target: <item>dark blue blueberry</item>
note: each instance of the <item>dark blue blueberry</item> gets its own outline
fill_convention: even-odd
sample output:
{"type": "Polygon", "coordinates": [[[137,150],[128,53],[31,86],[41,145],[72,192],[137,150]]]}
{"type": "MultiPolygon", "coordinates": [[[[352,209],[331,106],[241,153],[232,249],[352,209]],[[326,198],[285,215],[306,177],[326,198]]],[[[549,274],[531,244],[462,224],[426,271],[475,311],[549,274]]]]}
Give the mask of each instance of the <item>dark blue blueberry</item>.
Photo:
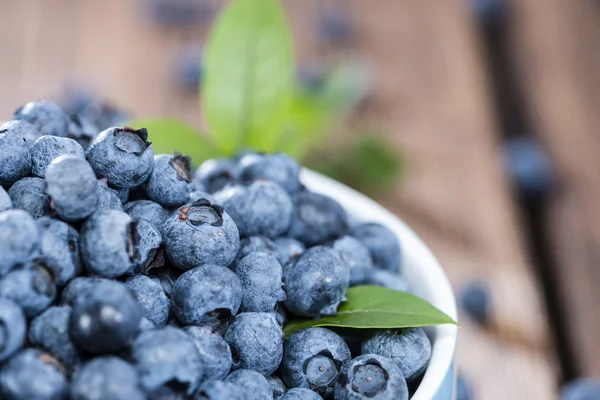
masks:
{"type": "Polygon", "coordinates": [[[98,206],[97,188],[98,184],[96,180],[94,172],[89,164],[85,159],[78,156],[70,155],[64,155],[54,160],[48,167],[46,174],[46,191],[51,198],[51,205],[61,219],[68,221],[78,221],[84,219],[94,212],[98,206]]]}
{"type": "Polygon", "coordinates": [[[363,342],[362,349],[362,354],[377,354],[389,359],[399,367],[404,377],[407,382],[413,382],[423,374],[429,363],[431,356],[431,343],[424,330],[420,328],[412,329],[397,329],[378,332],[363,342]]]}
{"type": "Polygon", "coordinates": [[[97,125],[83,114],[72,114],[70,117],[69,130],[68,137],[75,140],[85,149],[87,149],[91,143],[93,141],[100,131],[97,125]]]}
{"type": "Polygon", "coordinates": [[[285,299],[285,294],[282,288],[282,269],[280,264],[274,257],[264,253],[251,253],[236,263],[235,273],[239,278],[243,291],[241,307],[241,311],[246,312],[274,312],[276,303],[285,299]]]}
{"type": "Polygon", "coordinates": [[[278,184],[291,195],[295,194],[298,190],[300,185],[299,177],[300,167],[299,163],[291,157],[285,154],[277,154],[259,155],[254,154],[240,158],[238,165],[238,172],[239,180],[244,183],[249,184],[257,180],[267,180],[278,184]]]}
{"type": "MultiPolygon", "coordinates": [[[[562,387],[560,394],[560,400],[595,400],[600,399],[600,380],[589,378],[582,378],[570,382],[562,387]]],[[[457,400],[464,400],[462,399],[457,397],[457,400]]]]}
{"type": "Polygon", "coordinates": [[[367,283],[373,285],[385,287],[393,290],[405,292],[411,292],[410,288],[408,284],[405,279],[401,277],[398,273],[391,272],[386,270],[376,269],[367,277],[367,283]]]}
{"type": "Polygon", "coordinates": [[[281,378],[275,375],[271,375],[266,377],[267,380],[271,386],[273,391],[273,396],[274,400],[276,400],[280,399],[287,390],[287,388],[285,384],[281,378]]]}
{"type": "Polygon", "coordinates": [[[233,358],[233,369],[248,369],[253,370],[267,376],[273,374],[277,369],[281,361],[283,354],[283,345],[284,337],[282,329],[271,314],[265,313],[246,312],[238,315],[225,334],[224,339],[230,346],[233,358]]]}
{"type": "Polygon", "coordinates": [[[43,179],[45,177],[46,171],[51,162],[62,155],[72,155],[84,158],[85,154],[81,145],[74,140],[64,137],[50,136],[46,135],[41,137],[32,144],[30,151],[32,159],[32,174],[43,179]]]}
{"type": "Polygon", "coordinates": [[[203,75],[203,61],[202,52],[199,50],[201,45],[194,45],[183,49],[179,53],[176,60],[175,71],[175,77],[178,84],[183,90],[188,90],[192,93],[197,93],[200,87],[203,75]]]}
{"type": "Polygon", "coordinates": [[[484,282],[478,281],[469,282],[465,287],[463,287],[459,295],[459,301],[461,306],[468,315],[476,321],[482,324],[489,322],[492,307],[490,295],[488,286],[484,282]]]}
{"type": "Polygon", "coordinates": [[[6,360],[23,346],[25,339],[27,325],[25,316],[20,307],[12,301],[8,299],[0,298],[0,364],[6,360]]]}
{"type": "Polygon", "coordinates": [[[163,232],[163,226],[165,221],[168,217],[169,213],[159,204],[149,200],[139,200],[135,201],[129,202],[124,206],[124,211],[131,216],[131,218],[135,221],[141,218],[145,219],[152,223],[162,234],[163,232]]]}
{"type": "Polygon", "coordinates": [[[399,242],[397,236],[389,229],[381,224],[373,223],[364,223],[353,228],[350,234],[361,241],[370,251],[373,261],[375,267],[393,272],[399,272],[401,267],[401,254],[399,242]]]}
{"type": "Polygon", "coordinates": [[[41,232],[40,259],[51,273],[55,283],[61,288],[70,280],[81,273],[82,267],[79,251],[79,233],[72,227],[66,223],[59,220],[46,217],[41,217],[37,222],[41,232]]]}
{"type": "Polygon", "coordinates": [[[312,246],[325,243],[343,236],[348,231],[348,222],[346,213],[342,207],[334,200],[326,196],[306,191],[297,194],[294,199],[295,206],[291,224],[288,235],[297,239],[308,246],[312,246]]]}
{"type": "Polygon", "coordinates": [[[315,392],[309,389],[305,388],[292,388],[286,392],[283,396],[279,397],[280,400],[322,400],[321,396],[315,392]]]}
{"type": "Polygon", "coordinates": [[[70,369],[74,367],[80,360],[77,349],[70,336],[69,331],[69,323],[71,312],[71,307],[67,306],[54,306],[47,309],[42,313],[34,318],[29,325],[28,339],[31,344],[46,351],[61,362],[65,366],[70,369]]]}
{"type": "Polygon", "coordinates": [[[265,236],[251,236],[245,238],[240,241],[240,247],[238,253],[236,257],[236,262],[238,262],[249,254],[258,252],[259,253],[264,253],[272,256],[276,256],[276,250],[275,243],[270,239],[265,236]]]}
{"type": "Polygon", "coordinates": [[[12,120],[0,125],[0,132],[5,130],[17,136],[25,139],[28,147],[31,147],[36,140],[42,135],[40,131],[32,124],[28,122],[21,120],[12,120]]]}
{"type": "Polygon", "coordinates": [[[331,45],[341,45],[345,44],[351,40],[355,34],[352,20],[348,9],[340,5],[331,4],[322,10],[318,19],[318,30],[319,38],[324,42],[331,45]]]}
{"type": "Polygon", "coordinates": [[[216,380],[223,380],[228,374],[232,365],[232,356],[230,348],[226,341],[219,334],[214,332],[209,327],[189,326],[184,328],[184,331],[191,336],[200,355],[201,362],[203,366],[204,375],[205,379],[216,380]]]}
{"type": "Polygon", "coordinates": [[[0,277],[9,272],[13,267],[25,265],[38,255],[40,243],[40,231],[34,219],[26,212],[22,210],[8,210],[0,213],[0,277]]]}
{"type": "Polygon", "coordinates": [[[2,212],[10,209],[13,208],[12,200],[11,199],[9,195],[6,191],[1,185],[0,187],[0,212],[2,212]]]}
{"type": "Polygon", "coordinates": [[[150,176],[143,186],[148,198],[168,208],[178,207],[188,202],[188,196],[193,189],[190,157],[183,156],[176,152],[174,156],[161,154],[154,157],[154,167],[150,176]]]}
{"type": "Polygon", "coordinates": [[[335,399],[346,400],[365,400],[370,399],[393,400],[409,400],[409,391],[405,380],[400,370],[395,363],[385,357],[374,354],[367,354],[359,356],[344,364],[335,386],[335,399]]]}
{"type": "Polygon", "coordinates": [[[213,3],[207,0],[146,0],[145,5],[150,17],[157,23],[166,27],[175,27],[194,26],[206,22],[212,17],[214,9],[213,3]]]}
{"type": "Polygon", "coordinates": [[[275,240],[276,252],[276,257],[277,259],[283,267],[289,263],[295,258],[299,256],[304,252],[305,248],[304,244],[297,240],[293,238],[286,237],[282,237],[275,240]]]}
{"type": "Polygon", "coordinates": [[[72,306],[78,301],[78,299],[86,295],[89,290],[93,288],[99,283],[104,281],[104,278],[96,277],[84,277],[78,276],[73,279],[66,285],[61,294],[61,299],[60,304],[72,306]]]}
{"type": "Polygon", "coordinates": [[[550,158],[539,142],[532,138],[526,137],[517,137],[508,140],[505,146],[505,152],[506,166],[509,175],[520,192],[525,195],[532,196],[541,196],[546,195],[555,187],[555,176],[552,164],[550,158]]]}
{"type": "Polygon", "coordinates": [[[135,272],[147,273],[150,269],[158,267],[164,264],[164,255],[159,255],[160,249],[162,242],[162,235],[152,223],[141,217],[139,220],[132,222],[133,228],[133,236],[134,256],[134,269],[129,271],[130,273],[135,272]]]}
{"type": "Polygon", "coordinates": [[[307,250],[284,269],[284,280],[287,297],[285,305],[288,310],[299,316],[315,316],[331,314],[335,314],[337,307],[344,297],[349,284],[350,269],[343,261],[338,252],[329,247],[317,246],[307,250]]]}
{"type": "Polygon", "coordinates": [[[189,194],[188,199],[188,203],[192,203],[202,199],[206,199],[212,203],[216,203],[216,201],[215,197],[207,192],[200,190],[194,190],[189,194]]]}
{"type": "Polygon", "coordinates": [[[178,320],[185,325],[218,324],[220,319],[228,318],[232,315],[236,315],[240,306],[242,297],[242,290],[240,282],[236,275],[230,269],[220,266],[207,264],[190,270],[181,275],[176,281],[171,293],[172,309],[178,320]]]}
{"type": "Polygon", "coordinates": [[[196,171],[194,181],[196,190],[203,190],[209,193],[214,193],[222,189],[230,183],[232,183],[237,172],[235,163],[228,159],[209,159],[202,163],[196,171]]]}
{"type": "Polygon", "coordinates": [[[139,378],[135,367],[119,358],[112,356],[96,357],[85,364],[74,376],[71,387],[71,400],[143,400],[147,398],[140,385],[139,378]]]}
{"type": "MultiPolygon", "coordinates": [[[[136,338],[132,346],[132,355],[140,377],[142,385],[150,397],[172,394],[179,395],[183,398],[195,392],[199,386],[203,375],[202,364],[199,353],[196,348],[192,339],[181,330],[170,326],[167,326],[143,332],[136,338]]],[[[174,396],[169,398],[179,398],[174,396]]]]}
{"type": "Polygon", "coordinates": [[[235,258],[239,249],[240,241],[238,229],[230,216],[220,206],[203,199],[189,205],[181,207],[166,220],[164,226],[164,237],[166,253],[170,261],[176,266],[184,270],[205,264],[214,264],[228,267],[235,258]]]}
{"type": "Polygon", "coordinates": [[[48,307],[54,299],[57,291],[51,275],[45,268],[36,264],[33,266],[14,270],[5,276],[0,282],[0,296],[11,300],[20,306],[27,317],[30,318],[38,314],[48,307]]]}
{"type": "Polygon", "coordinates": [[[84,295],[77,299],[73,307],[70,319],[70,334],[77,345],[87,352],[95,354],[112,353],[120,350],[130,343],[137,331],[142,314],[142,308],[128,288],[121,283],[112,281],[103,281],[94,286],[92,290],[86,291],[84,295]]]}
{"type": "Polygon", "coordinates": [[[269,383],[265,377],[256,371],[245,369],[239,369],[234,371],[226,378],[225,382],[228,382],[236,384],[242,388],[242,393],[245,400],[268,400],[272,399],[272,389],[269,383]]]}
{"type": "Polygon", "coordinates": [[[98,205],[98,209],[111,209],[116,210],[123,211],[123,206],[118,192],[108,187],[108,186],[104,180],[100,180],[97,187],[98,205]]]}
{"type": "Polygon", "coordinates": [[[45,182],[43,179],[35,177],[28,177],[15,182],[8,191],[8,195],[11,197],[13,206],[14,208],[26,211],[35,219],[51,214],[52,210],[50,204],[50,197],[46,194],[45,187],[45,182]]]}
{"type": "Polygon", "coordinates": [[[40,100],[27,103],[22,107],[16,110],[14,116],[14,120],[23,120],[32,124],[39,130],[42,135],[48,135],[66,137],[68,133],[68,128],[70,119],[67,113],[57,104],[53,102],[40,100]]]}
{"type": "Polygon", "coordinates": [[[160,326],[165,325],[169,316],[169,312],[170,302],[157,279],[153,279],[143,275],[135,275],[127,280],[125,284],[132,292],[142,307],[143,315],[155,325],[160,326]]]}
{"type": "Polygon", "coordinates": [[[373,263],[369,249],[359,240],[350,236],[344,236],[333,243],[332,247],[338,251],[343,261],[347,264],[350,269],[350,285],[353,286],[365,283],[367,279],[374,271],[373,263]]]}
{"type": "Polygon", "coordinates": [[[2,129],[0,132],[0,185],[9,186],[15,182],[29,175],[31,171],[32,161],[28,146],[25,139],[20,137],[8,130],[2,129]]]}
{"type": "Polygon", "coordinates": [[[245,400],[244,389],[236,383],[230,382],[226,382],[219,380],[211,380],[204,383],[199,391],[198,395],[195,398],[195,400],[221,400],[225,399],[230,400],[245,400]]]}
{"type": "Polygon", "coordinates": [[[298,332],[293,335],[285,342],[283,359],[281,365],[281,372],[283,380],[289,388],[300,387],[312,389],[324,397],[331,397],[336,379],[343,363],[349,361],[351,356],[350,351],[342,338],[332,331],[324,328],[310,328],[298,332]]]}
{"type": "Polygon", "coordinates": [[[151,174],[154,164],[154,155],[151,143],[147,141],[148,136],[146,129],[135,130],[128,127],[121,128],[109,128],[100,133],[90,146],[86,154],[87,158],[97,175],[107,179],[109,184],[122,188],[131,188],[139,185],[146,181],[151,174]]]}
{"type": "MultiPolygon", "coordinates": [[[[469,383],[464,376],[459,373],[457,377],[456,386],[456,400],[472,400],[471,389],[469,383]]],[[[597,387],[598,392],[597,392],[595,397],[585,398],[586,397],[580,398],[576,397],[572,398],[567,397],[563,397],[562,400],[592,400],[595,398],[599,398],[600,394],[600,383],[597,387]]]]}
{"type": "Polygon", "coordinates": [[[222,204],[235,223],[241,236],[263,235],[273,239],[285,233],[289,227],[293,208],[293,204],[289,195],[276,183],[260,180],[246,186],[237,185],[225,189],[215,194],[218,203],[222,204]]]}

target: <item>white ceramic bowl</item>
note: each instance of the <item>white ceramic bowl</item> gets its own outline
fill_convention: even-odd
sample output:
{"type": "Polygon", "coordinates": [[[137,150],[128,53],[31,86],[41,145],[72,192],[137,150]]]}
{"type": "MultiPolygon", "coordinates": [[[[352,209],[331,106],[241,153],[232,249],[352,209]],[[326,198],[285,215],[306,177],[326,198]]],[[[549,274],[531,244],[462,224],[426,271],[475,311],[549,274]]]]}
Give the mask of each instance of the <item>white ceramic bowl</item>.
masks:
{"type": "MultiPolygon", "coordinates": [[[[336,181],[310,170],[304,169],[301,174],[301,181],[312,191],[326,195],[338,201],[352,218],[360,222],[377,222],[385,225],[397,235],[400,242],[402,253],[402,273],[415,294],[425,299],[454,319],[458,321],[456,303],[451,286],[439,263],[428,248],[410,228],[390,212],[372,200],[356,191],[336,181]]],[[[458,329],[455,325],[441,325],[426,329],[432,340],[432,353],[431,360],[420,386],[411,400],[454,400],[455,373],[454,358],[458,329]]]]}

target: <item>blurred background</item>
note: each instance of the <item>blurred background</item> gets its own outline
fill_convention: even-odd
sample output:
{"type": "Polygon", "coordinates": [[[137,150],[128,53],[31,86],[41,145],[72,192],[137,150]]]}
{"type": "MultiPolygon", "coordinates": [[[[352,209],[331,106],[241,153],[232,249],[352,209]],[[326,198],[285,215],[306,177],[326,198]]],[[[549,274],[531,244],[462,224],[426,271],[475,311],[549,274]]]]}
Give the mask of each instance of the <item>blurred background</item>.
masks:
{"type": "MultiPolygon", "coordinates": [[[[461,302],[461,328],[457,364],[475,399],[555,399],[564,383],[582,377],[600,377],[600,143],[600,2],[592,0],[384,0],[294,1],[283,1],[293,29],[299,89],[316,97],[333,81],[343,94],[318,128],[323,131],[305,152],[304,162],[366,192],[403,218],[429,244],[448,273],[461,302]]],[[[170,116],[203,129],[198,88],[202,80],[202,50],[213,19],[224,0],[4,0],[0,2],[0,119],[8,120],[16,108],[30,100],[50,98],[101,127],[120,124],[134,117],[170,116]]]]}

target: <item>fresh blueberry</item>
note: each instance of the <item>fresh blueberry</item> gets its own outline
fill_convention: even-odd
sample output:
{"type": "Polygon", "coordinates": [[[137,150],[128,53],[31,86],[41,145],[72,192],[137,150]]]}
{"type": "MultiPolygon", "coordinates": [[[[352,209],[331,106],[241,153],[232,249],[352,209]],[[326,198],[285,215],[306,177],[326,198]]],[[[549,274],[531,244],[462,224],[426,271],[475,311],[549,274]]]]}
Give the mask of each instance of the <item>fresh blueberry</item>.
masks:
{"type": "Polygon", "coordinates": [[[276,257],[282,266],[285,266],[289,263],[295,258],[299,256],[304,252],[305,248],[304,244],[297,240],[293,238],[286,237],[282,237],[275,240],[276,252],[276,257]]]}
{"type": "Polygon", "coordinates": [[[367,278],[367,282],[371,285],[381,286],[385,287],[389,289],[396,290],[400,292],[410,292],[410,288],[406,280],[396,273],[384,270],[385,269],[375,269],[367,278]]]}
{"type": "Polygon", "coordinates": [[[77,346],[90,353],[97,354],[110,353],[120,350],[130,343],[137,331],[142,314],[142,308],[128,288],[120,282],[104,281],[94,286],[93,290],[89,290],[75,302],[70,318],[70,333],[77,346]]]}
{"type": "Polygon", "coordinates": [[[42,136],[33,143],[30,150],[32,161],[32,174],[40,178],[44,178],[48,167],[53,160],[63,155],[72,155],[84,158],[85,154],[81,145],[72,139],[64,137],[51,136],[45,135],[47,136],[42,136]]]}
{"type": "Polygon", "coordinates": [[[244,388],[237,384],[232,382],[226,382],[219,380],[211,380],[205,382],[200,389],[198,394],[195,398],[195,400],[221,400],[225,399],[230,400],[245,400],[246,398],[244,394],[244,388]]]}
{"type": "Polygon", "coordinates": [[[25,340],[27,326],[25,316],[20,307],[9,299],[0,298],[0,365],[22,347],[25,340]]]}
{"type": "Polygon", "coordinates": [[[68,393],[68,384],[64,372],[64,368],[58,361],[48,354],[36,349],[25,349],[14,356],[4,365],[0,371],[0,389],[3,398],[9,400],[59,400],[67,397],[68,393]]]}
{"type": "Polygon", "coordinates": [[[322,400],[321,396],[315,392],[309,389],[305,388],[292,388],[286,392],[283,396],[279,397],[280,400],[322,400]]]}
{"type": "Polygon", "coordinates": [[[222,159],[209,159],[202,163],[195,173],[194,183],[196,190],[204,190],[210,193],[214,193],[222,189],[227,185],[233,182],[236,174],[236,166],[234,162],[228,159],[222,159]]]}
{"type": "Polygon", "coordinates": [[[38,255],[40,243],[40,232],[38,227],[33,218],[26,212],[22,210],[8,210],[0,213],[0,277],[9,272],[13,267],[25,265],[38,255]]]}
{"type": "MultiPolygon", "coordinates": [[[[195,392],[200,384],[203,373],[201,359],[192,339],[181,330],[170,326],[167,326],[143,332],[136,338],[132,346],[132,355],[138,370],[142,385],[150,397],[155,396],[159,398],[170,394],[179,395],[183,398],[195,392]]],[[[164,398],[179,398],[174,396],[164,398]]]]}
{"type": "Polygon", "coordinates": [[[0,132],[5,130],[17,136],[25,139],[28,147],[31,147],[36,140],[42,135],[36,127],[30,123],[22,120],[12,120],[0,125],[0,132]]]}
{"type": "Polygon", "coordinates": [[[188,199],[188,203],[192,203],[202,199],[206,199],[212,203],[216,203],[216,201],[215,197],[207,192],[200,190],[194,190],[189,194],[188,199]]]}
{"type": "Polygon", "coordinates": [[[153,279],[143,275],[135,275],[127,280],[125,284],[132,292],[142,307],[144,317],[151,321],[154,325],[159,326],[165,325],[168,319],[169,313],[170,302],[157,279],[153,279]]]}
{"type": "Polygon", "coordinates": [[[178,85],[184,90],[188,90],[192,93],[197,93],[201,85],[203,74],[203,60],[202,53],[199,45],[190,45],[179,52],[176,62],[175,69],[175,75],[178,85]]]}
{"type": "Polygon", "coordinates": [[[57,291],[50,274],[45,268],[36,264],[30,267],[13,270],[0,281],[0,296],[11,300],[20,306],[27,317],[30,318],[38,314],[48,307],[54,299],[57,291]]]}
{"type": "Polygon", "coordinates": [[[482,324],[489,322],[491,311],[491,300],[488,286],[484,282],[478,281],[474,281],[469,283],[464,287],[462,289],[459,296],[460,305],[467,313],[470,316],[476,321],[482,324]]]}
{"type": "Polygon", "coordinates": [[[164,223],[168,217],[169,213],[159,204],[149,200],[138,200],[129,202],[124,207],[124,211],[135,221],[141,218],[145,219],[152,223],[162,234],[163,232],[163,227],[164,223]]]}
{"type": "Polygon", "coordinates": [[[53,102],[40,100],[40,101],[29,102],[22,107],[16,110],[14,116],[14,120],[23,120],[32,124],[40,131],[42,135],[47,135],[65,137],[67,136],[70,119],[67,113],[57,104],[53,102]]]}
{"type": "Polygon", "coordinates": [[[353,228],[350,234],[361,241],[370,251],[373,261],[375,267],[393,272],[399,272],[401,267],[401,254],[399,242],[397,237],[393,232],[383,225],[375,223],[364,223],[353,228]]]}
{"type": "Polygon", "coordinates": [[[404,377],[407,382],[413,382],[423,374],[429,363],[431,356],[431,343],[424,330],[420,328],[415,328],[411,329],[397,329],[378,332],[363,342],[362,349],[362,354],[377,354],[389,359],[399,367],[404,377]]]}
{"type": "Polygon", "coordinates": [[[240,241],[238,229],[229,214],[223,211],[223,207],[210,203],[206,198],[191,204],[181,207],[166,220],[164,226],[164,236],[166,253],[170,261],[176,266],[184,270],[205,264],[214,264],[228,267],[235,258],[239,249],[240,241]]]}
{"type": "Polygon", "coordinates": [[[266,377],[267,380],[271,386],[273,391],[273,396],[274,400],[276,400],[280,399],[287,390],[287,388],[285,384],[281,378],[275,375],[271,375],[266,377]]]}
{"type": "Polygon", "coordinates": [[[272,389],[269,383],[265,377],[256,371],[245,369],[239,369],[234,371],[226,378],[225,382],[233,383],[242,388],[243,397],[247,400],[270,400],[273,398],[272,389]]]}
{"type": "MultiPolygon", "coordinates": [[[[240,247],[238,253],[236,257],[236,262],[238,262],[242,259],[248,255],[252,253],[264,253],[272,256],[276,256],[276,250],[275,243],[270,239],[265,236],[251,236],[245,238],[240,241],[240,247]]],[[[236,265],[232,265],[233,267],[236,265]]]]}
{"type": "Polygon", "coordinates": [[[267,181],[256,181],[248,186],[236,185],[225,189],[215,194],[217,201],[222,204],[236,224],[241,236],[263,235],[273,239],[285,233],[289,227],[293,208],[293,204],[291,198],[278,184],[267,181]]]}
{"type": "Polygon", "coordinates": [[[0,185],[9,186],[15,182],[30,175],[32,164],[32,160],[26,140],[6,129],[0,129],[0,185]]]}
{"type": "Polygon", "coordinates": [[[11,199],[9,195],[6,191],[1,185],[0,188],[0,213],[9,209],[13,208],[12,200],[11,199]]]}
{"type": "Polygon", "coordinates": [[[66,223],[62,221],[48,217],[43,217],[37,220],[41,234],[40,259],[52,274],[56,284],[61,287],[81,272],[82,268],[79,252],[79,232],[66,223]]]}
{"type": "Polygon", "coordinates": [[[46,194],[45,183],[43,179],[36,177],[28,177],[15,182],[8,191],[8,195],[11,197],[13,206],[14,208],[26,211],[35,219],[51,214],[52,210],[50,204],[50,197],[46,194]]]}
{"type": "MultiPolygon", "coordinates": [[[[563,400],[596,400],[600,398],[600,380],[589,378],[582,378],[570,382],[561,388],[560,399],[563,400]]],[[[461,400],[457,396],[457,400],[461,400]]]]}
{"type": "Polygon", "coordinates": [[[122,188],[131,188],[142,184],[151,174],[154,164],[154,155],[151,143],[147,141],[148,135],[146,129],[135,130],[128,127],[121,128],[110,128],[100,133],[90,146],[86,154],[91,165],[98,176],[106,178],[109,184],[122,188]]]}
{"type": "Polygon", "coordinates": [[[329,197],[306,191],[297,194],[294,199],[295,207],[288,235],[297,239],[306,245],[311,246],[325,243],[343,236],[348,231],[348,222],[346,213],[338,203],[329,197]]]}
{"type": "Polygon", "coordinates": [[[71,338],[69,332],[69,321],[71,313],[71,307],[67,306],[52,306],[36,317],[32,320],[29,326],[28,339],[31,344],[46,351],[61,362],[66,368],[72,368],[81,360],[76,347],[71,338]]]}
{"type": "Polygon", "coordinates": [[[105,278],[95,277],[86,277],[78,276],[73,279],[66,285],[61,294],[60,304],[67,305],[71,306],[75,304],[78,300],[80,298],[87,295],[87,291],[95,287],[99,283],[105,281],[105,278]]]}
{"type": "Polygon", "coordinates": [[[365,283],[367,279],[374,271],[373,263],[369,249],[359,240],[350,236],[344,236],[333,243],[332,247],[338,251],[343,261],[347,264],[350,269],[350,285],[353,286],[365,283]]]}
{"type": "Polygon", "coordinates": [[[333,387],[340,371],[342,364],[350,360],[351,355],[347,345],[341,337],[332,331],[324,328],[309,328],[295,333],[285,342],[283,359],[281,365],[282,378],[289,388],[300,387],[312,389],[324,397],[330,397],[333,393],[333,387]]]}
{"type": "Polygon", "coordinates": [[[353,37],[355,33],[352,19],[347,9],[340,5],[329,4],[329,6],[323,9],[318,18],[318,33],[321,40],[327,44],[334,45],[343,45],[350,41],[353,37]]]}
{"type": "Polygon", "coordinates": [[[118,192],[108,187],[108,186],[104,180],[100,180],[97,187],[98,205],[98,209],[111,209],[116,210],[123,211],[123,206],[118,192]]]}
{"type": "Polygon", "coordinates": [[[143,186],[148,198],[158,203],[167,208],[178,207],[184,204],[188,201],[188,197],[193,188],[192,182],[193,178],[190,171],[191,165],[190,157],[186,157],[176,152],[173,156],[160,154],[154,157],[154,167],[150,176],[143,186]]]}
{"type": "Polygon", "coordinates": [[[139,272],[146,274],[150,269],[159,267],[164,264],[164,256],[160,247],[162,243],[162,235],[152,223],[141,217],[139,220],[132,222],[133,228],[133,243],[135,250],[134,269],[128,272],[139,272]]]}
{"type": "Polygon", "coordinates": [[[349,284],[350,269],[341,258],[338,252],[329,247],[317,246],[307,250],[284,269],[284,280],[287,297],[285,304],[286,308],[297,316],[315,316],[331,314],[335,314],[337,307],[344,297],[349,284]]]}
{"type": "Polygon", "coordinates": [[[270,375],[276,371],[281,361],[283,353],[283,343],[284,337],[282,329],[271,314],[265,313],[246,312],[238,315],[225,334],[224,339],[230,345],[233,357],[233,369],[250,369],[258,372],[266,376],[270,375]]]}
{"type": "Polygon", "coordinates": [[[106,399],[117,400],[143,400],[147,398],[141,387],[137,372],[134,366],[114,356],[95,357],[78,370],[73,379],[71,389],[71,400],[102,400],[106,399]]]}
{"type": "Polygon", "coordinates": [[[194,324],[198,325],[205,324],[219,324],[221,319],[227,319],[231,316],[237,314],[242,298],[242,288],[238,277],[230,270],[224,267],[207,264],[190,270],[181,275],[174,284],[171,295],[172,309],[178,320],[182,323],[188,325],[194,324]]]}
{"type": "MultiPolygon", "coordinates": [[[[459,373],[457,377],[456,386],[456,400],[472,400],[471,389],[469,383],[464,376],[459,373]]],[[[595,397],[585,398],[586,397],[581,398],[575,397],[576,398],[563,397],[562,400],[592,400],[600,395],[600,385],[596,387],[598,391],[595,397]]]]}
{"type": "Polygon", "coordinates": [[[98,206],[97,188],[98,184],[94,173],[91,167],[85,159],[78,156],[70,155],[64,155],[51,162],[46,172],[46,191],[51,198],[51,205],[62,219],[68,221],[76,221],[84,219],[94,212],[98,206]]]}
{"type": "Polygon", "coordinates": [[[267,180],[278,184],[291,195],[295,194],[298,190],[300,185],[299,177],[300,167],[299,163],[291,157],[285,154],[279,154],[257,155],[254,154],[250,156],[242,157],[238,164],[238,172],[239,180],[244,183],[249,184],[257,180],[267,180]]]}
{"type": "Polygon", "coordinates": [[[228,374],[232,365],[232,356],[230,348],[226,341],[217,333],[213,332],[209,327],[189,326],[184,328],[184,331],[191,336],[200,355],[201,362],[203,366],[204,375],[206,379],[223,380],[228,374]]]}
{"type": "Polygon", "coordinates": [[[70,114],[70,120],[68,132],[68,137],[75,140],[85,149],[87,149],[91,143],[93,141],[100,131],[97,125],[83,114],[70,114]]]}
{"type": "Polygon", "coordinates": [[[246,312],[274,312],[276,303],[285,299],[285,294],[282,288],[282,269],[280,264],[274,257],[264,253],[251,253],[236,264],[235,273],[238,277],[241,283],[243,293],[241,307],[241,311],[246,312]]]}
{"type": "Polygon", "coordinates": [[[345,363],[335,385],[335,399],[346,400],[376,399],[387,400],[409,400],[409,391],[405,380],[400,370],[395,363],[385,357],[374,354],[366,354],[355,358],[350,361],[345,363]]]}

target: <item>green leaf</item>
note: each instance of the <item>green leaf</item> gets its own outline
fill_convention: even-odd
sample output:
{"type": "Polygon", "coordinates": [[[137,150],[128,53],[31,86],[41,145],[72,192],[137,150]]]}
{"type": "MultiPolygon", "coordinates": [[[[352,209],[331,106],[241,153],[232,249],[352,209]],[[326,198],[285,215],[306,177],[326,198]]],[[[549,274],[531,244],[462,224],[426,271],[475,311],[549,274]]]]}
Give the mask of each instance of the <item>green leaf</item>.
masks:
{"type": "Polygon", "coordinates": [[[233,154],[236,150],[249,147],[265,151],[274,151],[278,143],[278,137],[287,121],[293,90],[294,65],[290,30],[279,2],[275,0],[233,0],[219,17],[208,41],[205,56],[205,73],[202,96],[205,117],[215,143],[220,150],[227,154],[233,154]]]}
{"type": "Polygon", "coordinates": [[[366,329],[385,329],[419,327],[443,324],[458,324],[453,319],[424,300],[414,295],[377,286],[366,285],[349,288],[346,295],[348,300],[340,305],[337,315],[314,320],[292,321],[283,328],[287,337],[300,330],[312,327],[325,326],[332,327],[366,329]]]}
{"type": "Polygon", "coordinates": [[[186,123],[173,118],[143,118],[130,121],[125,125],[127,125],[137,129],[146,128],[149,134],[149,139],[152,143],[155,154],[171,154],[176,151],[190,157],[195,165],[199,165],[202,161],[219,155],[210,142],[205,137],[200,134],[198,130],[186,123]]]}

